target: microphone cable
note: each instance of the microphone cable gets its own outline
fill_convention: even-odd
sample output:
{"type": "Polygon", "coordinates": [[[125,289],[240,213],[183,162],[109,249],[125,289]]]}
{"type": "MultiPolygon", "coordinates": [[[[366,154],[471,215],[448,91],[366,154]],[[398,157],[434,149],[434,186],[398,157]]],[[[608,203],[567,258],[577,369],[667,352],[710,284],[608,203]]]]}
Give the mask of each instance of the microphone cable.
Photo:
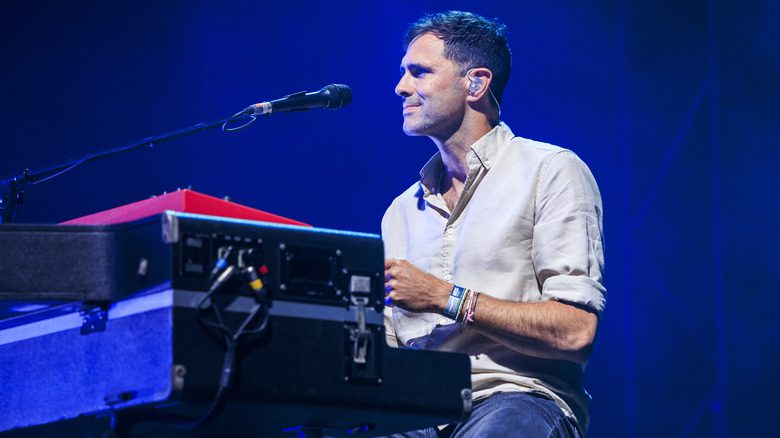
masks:
{"type": "Polygon", "coordinates": [[[239,112],[235,114],[223,123],[222,128],[223,132],[237,132],[245,129],[251,125],[257,120],[257,116],[249,113],[251,107],[239,112]],[[248,117],[248,121],[236,127],[228,127],[228,125],[237,121],[245,117],[248,117]]]}

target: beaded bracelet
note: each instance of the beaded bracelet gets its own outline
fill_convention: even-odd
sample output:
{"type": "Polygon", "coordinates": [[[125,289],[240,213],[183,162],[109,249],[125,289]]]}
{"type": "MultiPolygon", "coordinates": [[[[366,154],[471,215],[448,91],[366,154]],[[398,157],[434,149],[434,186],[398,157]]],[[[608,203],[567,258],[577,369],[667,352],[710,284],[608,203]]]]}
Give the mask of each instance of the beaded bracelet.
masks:
{"type": "Polygon", "coordinates": [[[467,309],[466,315],[463,321],[462,325],[465,326],[466,324],[474,322],[474,318],[477,301],[479,297],[479,292],[475,292],[472,294],[472,298],[469,302],[469,305],[467,309]]]}
{"type": "Polygon", "coordinates": [[[473,297],[474,292],[468,289],[463,298],[461,307],[458,312],[455,319],[457,323],[462,323],[463,320],[467,312],[467,310],[470,304],[470,301],[473,297]]]}
{"type": "Polygon", "coordinates": [[[474,315],[477,302],[479,296],[479,292],[474,291],[470,291],[471,293],[469,297],[467,306],[465,307],[465,311],[463,317],[459,322],[461,323],[461,330],[469,323],[474,322],[474,315]]]}

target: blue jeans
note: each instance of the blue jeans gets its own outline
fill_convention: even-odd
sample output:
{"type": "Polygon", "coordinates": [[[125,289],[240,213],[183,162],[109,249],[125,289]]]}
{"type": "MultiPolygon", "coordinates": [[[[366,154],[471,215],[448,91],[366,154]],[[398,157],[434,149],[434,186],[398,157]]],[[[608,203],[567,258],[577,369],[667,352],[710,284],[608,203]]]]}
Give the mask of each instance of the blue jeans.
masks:
{"type": "Polygon", "coordinates": [[[435,428],[431,428],[390,435],[393,438],[432,438],[449,437],[454,438],[477,437],[506,437],[545,438],[556,437],[579,438],[580,436],[572,420],[569,420],[555,402],[547,398],[536,394],[519,392],[506,392],[496,394],[484,400],[477,402],[466,422],[448,426],[444,431],[439,431],[435,428]]]}

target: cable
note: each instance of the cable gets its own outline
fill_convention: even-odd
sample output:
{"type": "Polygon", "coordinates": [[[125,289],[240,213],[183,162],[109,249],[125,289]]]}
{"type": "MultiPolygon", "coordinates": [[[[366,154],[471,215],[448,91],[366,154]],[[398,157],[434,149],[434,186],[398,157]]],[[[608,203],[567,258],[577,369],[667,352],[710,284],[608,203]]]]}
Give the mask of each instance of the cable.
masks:
{"type": "Polygon", "coordinates": [[[73,169],[82,164],[86,163],[92,157],[86,157],[76,161],[69,166],[51,175],[45,177],[41,179],[33,181],[29,184],[36,185],[43,182],[47,181],[63,174],[73,169]]]}
{"type": "MultiPolygon", "coordinates": [[[[248,283],[254,294],[255,302],[249,314],[234,333],[222,318],[220,307],[214,298],[214,294],[235,275],[237,268],[233,265],[229,265],[212,281],[208,291],[198,302],[196,308],[196,316],[199,322],[220,332],[224,341],[226,351],[224,357],[217,391],[212,402],[202,415],[194,419],[181,416],[169,415],[156,416],[158,421],[166,423],[178,428],[191,429],[203,424],[219,413],[224,405],[225,399],[234,379],[236,351],[242,341],[242,337],[263,332],[267,326],[269,318],[265,301],[265,286],[254,268],[250,266],[241,270],[240,274],[248,278],[248,283]],[[204,316],[204,310],[212,308],[217,321],[212,321],[204,316]],[[261,319],[256,327],[248,329],[249,325],[256,319],[259,314],[261,319]]],[[[212,272],[212,277],[222,268],[232,251],[232,247],[228,247],[225,251],[221,252],[212,272]]]]}
{"type": "Polygon", "coordinates": [[[246,128],[255,122],[257,118],[256,116],[247,113],[248,109],[245,109],[232,116],[227,120],[223,123],[222,128],[223,132],[237,132],[242,130],[246,128]],[[248,117],[249,121],[237,127],[233,128],[228,128],[228,124],[229,124],[245,116],[248,117]]]}
{"type": "MultiPolygon", "coordinates": [[[[234,339],[237,340],[243,335],[248,335],[260,333],[265,330],[268,322],[268,314],[265,303],[265,286],[262,280],[253,266],[248,266],[242,271],[248,278],[248,283],[255,295],[256,302],[249,315],[241,325],[238,330],[234,335],[234,339]],[[251,330],[245,330],[249,324],[256,316],[262,310],[262,318],[258,326],[251,330]]],[[[267,269],[264,264],[262,267],[267,271],[267,269]]]]}
{"type": "Polygon", "coordinates": [[[220,376],[219,386],[212,402],[200,417],[194,418],[168,414],[167,418],[163,417],[158,419],[164,421],[159,421],[181,429],[193,429],[205,423],[220,413],[226,400],[227,391],[230,389],[234,372],[234,368],[236,344],[226,336],[226,351],[220,376]]]}
{"type": "MultiPolygon", "coordinates": [[[[241,269],[230,263],[235,247],[229,246],[220,248],[217,255],[218,259],[211,272],[209,289],[195,305],[195,314],[197,321],[207,328],[216,329],[224,344],[225,352],[221,368],[217,389],[210,403],[203,413],[195,417],[162,411],[145,409],[134,411],[116,412],[112,418],[111,431],[115,434],[128,430],[134,423],[155,422],[181,429],[193,429],[206,423],[221,413],[225,405],[230,390],[235,379],[237,351],[248,336],[259,334],[266,330],[269,320],[266,287],[261,277],[269,273],[266,265],[261,266],[259,272],[251,265],[241,269]],[[248,315],[241,323],[235,331],[230,328],[223,317],[215,295],[237,275],[246,280],[255,301],[248,315]],[[206,317],[205,312],[209,309],[213,310],[215,321],[206,317]]],[[[233,260],[240,265],[244,263],[240,260],[233,260]]]]}
{"type": "MultiPolygon", "coordinates": [[[[210,404],[202,414],[194,418],[174,413],[152,410],[144,410],[122,414],[127,427],[135,423],[154,422],[165,424],[181,429],[193,429],[205,423],[221,413],[235,377],[236,353],[241,344],[243,337],[263,332],[266,328],[269,320],[267,309],[265,285],[253,266],[242,269],[238,274],[247,277],[249,286],[252,290],[255,302],[249,314],[234,333],[223,319],[218,305],[213,295],[237,274],[237,268],[232,264],[225,267],[217,277],[212,280],[208,290],[196,305],[196,317],[199,322],[220,332],[225,343],[225,351],[217,389],[210,404]],[[204,310],[213,309],[217,322],[210,320],[204,316],[204,310]],[[259,314],[261,319],[256,327],[247,329],[259,314]]],[[[219,260],[227,260],[232,250],[232,246],[219,253],[219,260]]],[[[111,430],[116,433],[120,430],[116,415],[112,420],[111,430]]],[[[222,265],[218,260],[212,272],[218,272],[222,269],[216,265],[222,265]]],[[[264,264],[260,271],[267,274],[267,268],[264,264]]]]}
{"type": "Polygon", "coordinates": [[[224,336],[232,337],[232,333],[223,320],[218,306],[215,305],[215,301],[211,299],[214,293],[232,277],[236,269],[233,265],[230,265],[213,281],[207,292],[201,299],[196,306],[196,316],[199,322],[211,327],[219,330],[224,336]],[[209,307],[213,308],[215,315],[217,319],[217,323],[209,320],[203,316],[203,311],[209,307]],[[208,306],[205,306],[206,302],[210,302],[208,306]]]}

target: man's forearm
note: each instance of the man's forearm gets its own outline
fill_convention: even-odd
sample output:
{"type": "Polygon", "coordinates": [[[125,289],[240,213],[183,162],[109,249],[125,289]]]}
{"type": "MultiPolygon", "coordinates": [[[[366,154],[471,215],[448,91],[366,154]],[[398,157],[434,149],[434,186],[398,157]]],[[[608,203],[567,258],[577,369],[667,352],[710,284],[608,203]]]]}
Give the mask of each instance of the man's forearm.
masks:
{"type": "MultiPolygon", "coordinates": [[[[505,345],[509,348],[528,355],[549,359],[565,360],[582,363],[588,359],[595,336],[598,319],[595,313],[576,306],[552,300],[532,303],[522,303],[497,299],[481,292],[477,301],[472,326],[490,338],[505,345]]],[[[388,259],[385,265],[386,283],[389,301],[395,305],[413,312],[434,312],[443,314],[453,285],[421,270],[405,260],[388,259]]]]}
{"type": "Polygon", "coordinates": [[[590,356],[599,318],[593,313],[575,306],[554,300],[531,303],[522,303],[500,300],[485,294],[480,294],[475,311],[474,321],[471,326],[486,336],[524,354],[547,359],[565,360],[580,363],[585,362],[590,356]]]}

